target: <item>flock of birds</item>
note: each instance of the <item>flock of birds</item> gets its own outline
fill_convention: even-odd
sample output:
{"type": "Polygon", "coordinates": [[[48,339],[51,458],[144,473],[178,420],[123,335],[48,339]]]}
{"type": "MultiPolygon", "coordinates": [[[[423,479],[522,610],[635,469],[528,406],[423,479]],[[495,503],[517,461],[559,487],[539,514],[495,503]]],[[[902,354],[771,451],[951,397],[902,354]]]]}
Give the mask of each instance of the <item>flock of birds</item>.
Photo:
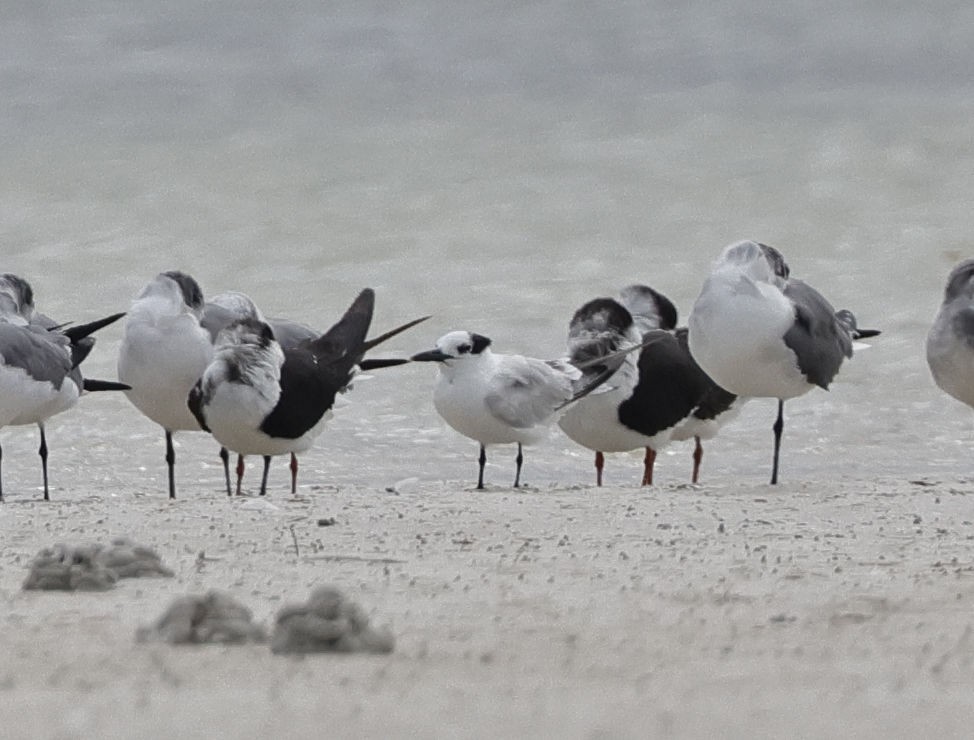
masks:
{"type": "MultiPolygon", "coordinates": [[[[716,260],[684,327],[677,327],[677,309],[664,295],[644,285],[630,285],[616,298],[595,298],[578,309],[570,321],[565,358],[550,361],[491,352],[491,339],[470,331],[451,331],[437,340],[434,348],[405,358],[366,358],[372,348],[429,318],[417,318],[369,340],[375,294],[363,289],[336,324],[324,332],[293,321],[266,318],[247,295],[229,291],[206,301],[196,280],[181,271],[161,272],[146,285],[127,312],[82,325],[56,322],[35,309],[31,285],[17,275],[0,275],[0,426],[37,424],[40,431],[45,500],[49,499],[44,421],[74,406],[84,391],[123,391],[139,411],[164,429],[169,496],[176,498],[174,432],[208,431],[221,446],[227,494],[231,495],[230,452],[237,453],[236,492],[240,494],[244,455],[261,455],[264,462],[260,493],[265,494],[271,457],[290,454],[292,493],[296,488],[297,454],[310,448],[330,416],[338,394],[346,392],[357,372],[417,362],[434,362],[440,370],[433,392],[434,408],[451,427],[480,444],[478,488],[483,488],[488,445],[517,444],[515,487],[520,484],[524,446],[544,440],[555,422],[570,439],[595,452],[596,484],[602,485],[605,453],[645,449],[643,485],[652,484],[656,451],[672,440],[694,439],[692,482],[698,482],[703,440],[711,439],[749,397],[778,398],[778,414],[773,426],[772,485],[778,481],[784,402],[816,387],[827,388],[860,340],[880,333],[859,328],[851,311],[836,311],[816,289],[793,277],[779,250],[747,240],[728,246],[716,260]],[[116,382],[83,378],[80,366],[94,345],[93,333],[125,316],[116,382]]],[[[974,408],[974,258],[957,264],[948,278],[944,301],[927,338],[927,358],[936,383],[949,394],[974,408]]]]}

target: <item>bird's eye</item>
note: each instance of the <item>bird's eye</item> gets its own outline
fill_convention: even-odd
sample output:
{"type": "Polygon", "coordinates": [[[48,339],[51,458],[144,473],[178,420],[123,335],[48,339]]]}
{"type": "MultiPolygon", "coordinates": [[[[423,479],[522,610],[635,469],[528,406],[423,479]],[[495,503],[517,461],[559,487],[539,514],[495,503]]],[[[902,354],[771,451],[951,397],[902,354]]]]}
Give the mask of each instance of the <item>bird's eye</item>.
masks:
{"type": "Polygon", "coordinates": [[[473,347],[469,344],[461,344],[457,349],[460,354],[465,354],[470,352],[473,347]]]}

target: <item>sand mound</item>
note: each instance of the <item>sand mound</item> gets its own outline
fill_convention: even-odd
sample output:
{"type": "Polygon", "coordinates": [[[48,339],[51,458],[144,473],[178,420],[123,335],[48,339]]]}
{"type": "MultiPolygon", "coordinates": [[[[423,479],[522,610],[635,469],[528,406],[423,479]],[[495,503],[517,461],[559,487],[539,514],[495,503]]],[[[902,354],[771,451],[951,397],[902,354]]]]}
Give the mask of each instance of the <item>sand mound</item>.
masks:
{"type": "Polygon", "coordinates": [[[171,644],[201,644],[205,643],[234,644],[266,641],[266,634],[260,626],[253,623],[251,611],[227,594],[213,590],[204,595],[188,595],[176,599],[153,626],[140,628],[135,636],[138,641],[159,641],[171,644]]]}
{"type": "Polygon", "coordinates": [[[151,576],[158,576],[171,577],[174,573],[162,564],[160,556],[152,549],[134,542],[124,537],[120,537],[113,540],[109,547],[101,549],[98,555],[101,562],[108,568],[116,573],[119,578],[133,578],[151,576]]]}
{"type": "Polygon", "coordinates": [[[392,633],[388,629],[377,630],[370,627],[368,618],[361,607],[345,598],[343,594],[333,587],[323,586],[315,589],[305,604],[284,606],[277,616],[271,646],[274,653],[355,652],[386,653],[393,651],[394,641],[392,633]]]}
{"type": "Polygon", "coordinates": [[[41,550],[32,562],[28,576],[23,585],[24,590],[105,590],[113,588],[118,577],[114,571],[106,567],[99,556],[101,548],[97,545],[74,545],[58,544],[53,547],[41,550]]]}
{"type": "Polygon", "coordinates": [[[152,549],[137,544],[126,538],[116,538],[108,547],[98,544],[88,544],[72,545],[60,543],[40,551],[31,564],[29,574],[23,585],[24,590],[105,590],[113,588],[118,579],[151,576],[172,576],[173,572],[163,565],[159,556],[152,549]]]}

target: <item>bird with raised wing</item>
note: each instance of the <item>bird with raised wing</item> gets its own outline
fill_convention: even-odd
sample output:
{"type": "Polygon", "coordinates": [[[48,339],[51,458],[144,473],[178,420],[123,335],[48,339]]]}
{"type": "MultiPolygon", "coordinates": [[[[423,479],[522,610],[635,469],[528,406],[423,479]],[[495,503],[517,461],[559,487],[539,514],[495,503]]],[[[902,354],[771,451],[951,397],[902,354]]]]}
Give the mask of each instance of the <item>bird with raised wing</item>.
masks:
{"type": "Polygon", "coordinates": [[[282,348],[268,322],[252,319],[233,322],[219,333],[213,359],[189,394],[187,406],[201,427],[211,432],[219,444],[241,455],[256,454],[263,456],[264,466],[260,494],[266,494],[268,468],[272,456],[302,452],[310,448],[329,418],[337,395],[346,391],[359,369],[384,367],[406,363],[406,359],[366,360],[364,355],[376,346],[428,318],[415,319],[371,340],[366,339],[374,310],[375,295],[372,289],[364,289],[338,322],[322,335],[300,342],[294,347],[282,348]]]}

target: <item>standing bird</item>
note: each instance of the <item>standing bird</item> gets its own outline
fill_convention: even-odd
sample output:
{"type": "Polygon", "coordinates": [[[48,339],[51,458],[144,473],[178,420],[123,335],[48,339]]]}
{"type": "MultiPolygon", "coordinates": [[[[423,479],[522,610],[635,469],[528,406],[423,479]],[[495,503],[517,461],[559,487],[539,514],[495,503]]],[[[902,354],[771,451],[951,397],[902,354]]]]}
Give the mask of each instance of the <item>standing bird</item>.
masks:
{"type": "Polygon", "coordinates": [[[826,389],[838,372],[844,359],[853,357],[853,340],[878,335],[879,331],[858,329],[853,315],[847,311],[836,312],[828,301],[816,290],[802,281],[793,278],[780,252],[770,246],[743,240],[724,249],[703,286],[690,315],[688,345],[695,360],[722,388],[741,396],[778,398],[778,416],[773,426],[774,446],[771,484],[777,484],[784,401],[802,395],[817,386],[826,389]]]}
{"type": "MultiPolygon", "coordinates": [[[[220,294],[205,303],[201,323],[209,333],[212,341],[215,345],[220,331],[236,322],[247,319],[265,321],[264,317],[252,299],[240,292],[229,291],[220,294]]],[[[305,341],[319,337],[321,332],[300,323],[286,319],[273,319],[265,319],[273,331],[275,338],[283,349],[293,348],[305,341]]],[[[220,455],[223,464],[226,484],[227,495],[231,495],[231,488],[229,468],[229,456],[226,448],[221,446],[220,455]]],[[[238,455],[236,470],[236,494],[240,496],[244,469],[244,455],[238,455]]],[[[296,486],[298,463],[296,455],[292,452],[290,461],[291,481],[291,494],[296,493],[296,486]]]]}
{"type": "Polygon", "coordinates": [[[644,285],[631,285],[621,292],[619,301],[608,298],[594,299],[580,308],[570,321],[568,345],[570,359],[575,362],[636,342],[645,344],[638,356],[626,357],[608,383],[609,391],[583,399],[569,409],[558,422],[565,434],[583,446],[595,451],[596,484],[602,486],[605,452],[621,452],[646,447],[642,485],[652,485],[656,455],[669,441],[696,438],[692,482],[697,483],[702,450],[700,439],[714,436],[722,423],[733,416],[736,398],[717,386],[692,359],[687,348],[685,329],[674,330],[677,320],[677,309],[664,295],[644,285]]]}
{"type": "MultiPolygon", "coordinates": [[[[46,419],[74,407],[83,391],[122,390],[127,387],[118,383],[83,378],[80,365],[93,348],[95,341],[91,334],[121,318],[124,314],[119,313],[91,323],[63,328],[44,315],[34,310],[33,291],[27,281],[15,275],[0,275],[0,426],[34,424],[38,426],[40,437],[39,453],[42,464],[44,500],[49,501],[48,458],[45,425],[46,419]]],[[[1,480],[0,482],[0,501],[4,500],[1,480]]]]}
{"type": "Polygon", "coordinates": [[[926,345],[927,361],[936,384],[945,392],[965,404],[974,407],[974,259],[966,259],[954,267],[947,280],[943,302],[928,334],[926,345]]]}
{"type": "Polygon", "coordinates": [[[536,444],[548,436],[550,427],[570,404],[584,397],[600,386],[615,370],[614,358],[597,357],[594,364],[605,363],[589,377],[578,368],[565,361],[547,361],[516,355],[494,354],[489,348],[492,340],[482,335],[465,331],[453,331],[437,339],[435,349],[411,356],[413,361],[431,361],[439,363],[440,372],[433,394],[434,406],[441,417],[455,430],[480,443],[478,489],[484,489],[484,470],[486,463],[486,445],[517,443],[515,487],[519,487],[524,445],[536,444]]]}
{"type": "Polygon", "coordinates": [[[165,434],[169,497],[175,499],[175,452],[173,446],[173,433],[177,431],[200,431],[199,423],[186,406],[187,396],[214,356],[211,335],[201,324],[204,308],[203,293],[195,279],[181,271],[168,271],[159,274],[147,284],[133,302],[127,316],[117,367],[119,379],[132,388],[125,395],[148,418],[163,427],[165,434]]]}
{"type": "Polygon", "coordinates": [[[366,340],[374,309],[374,290],[364,289],[340,319],[327,333],[283,349],[269,323],[251,318],[233,323],[219,333],[213,360],[189,393],[187,405],[200,427],[211,432],[221,445],[239,454],[258,454],[264,457],[264,466],[260,494],[266,494],[267,475],[271,456],[305,451],[310,448],[329,418],[337,395],[347,390],[359,368],[375,368],[401,364],[406,360],[363,360],[366,351],[428,318],[424,317],[407,323],[371,340],[366,340]]]}

